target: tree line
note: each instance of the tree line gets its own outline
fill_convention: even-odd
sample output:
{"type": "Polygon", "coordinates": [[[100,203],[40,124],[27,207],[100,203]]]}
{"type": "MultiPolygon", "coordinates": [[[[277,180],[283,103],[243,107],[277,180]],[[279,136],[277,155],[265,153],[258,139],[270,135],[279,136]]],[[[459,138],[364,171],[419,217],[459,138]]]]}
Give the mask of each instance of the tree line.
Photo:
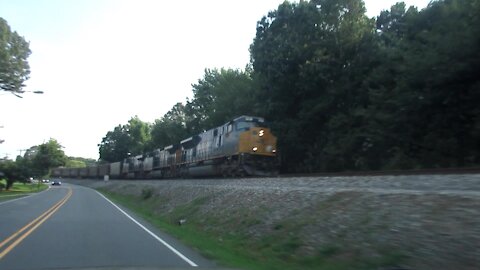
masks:
{"type": "Polygon", "coordinates": [[[366,13],[364,2],[359,0],[312,0],[296,3],[284,2],[257,22],[256,35],[250,48],[251,61],[244,70],[228,69],[205,69],[205,76],[192,85],[193,98],[176,104],[162,117],[151,124],[134,117],[125,125],[119,125],[106,134],[99,146],[100,160],[111,162],[166,146],[221,124],[241,114],[264,116],[277,137],[283,172],[304,172],[451,167],[474,166],[480,163],[480,85],[478,73],[480,67],[480,0],[434,0],[424,9],[418,10],[401,2],[382,12],[375,18],[369,18],[366,13]]]}
{"type": "Polygon", "coordinates": [[[6,159],[0,160],[0,173],[1,171],[0,179],[5,178],[7,181],[7,191],[14,181],[25,181],[30,178],[45,178],[49,177],[52,168],[63,166],[64,167],[85,167],[90,165],[94,165],[96,161],[92,159],[88,159],[77,157],[69,157],[65,155],[62,145],[56,140],[51,138],[48,142],[33,146],[26,150],[23,156],[19,154],[16,158],[15,161],[6,159]]]}

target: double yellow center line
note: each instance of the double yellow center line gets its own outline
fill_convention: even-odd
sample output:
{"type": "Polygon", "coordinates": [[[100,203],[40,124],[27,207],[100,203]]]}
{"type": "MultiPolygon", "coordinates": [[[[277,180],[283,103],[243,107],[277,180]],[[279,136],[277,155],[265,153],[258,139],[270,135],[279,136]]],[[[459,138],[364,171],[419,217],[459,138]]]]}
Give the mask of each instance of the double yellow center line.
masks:
{"type": "Polygon", "coordinates": [[[72,189],[68,187],[68,192],[64,198],[63,198],[53,206],[38,217],[22,228],[0,243],[0,251],[5,245],[9,244],[4,250],[0,252],[0,259],[1,259],[20,243],[29,235],[49,218],[64,204],[65,204],[72,195],[72,189]]]}

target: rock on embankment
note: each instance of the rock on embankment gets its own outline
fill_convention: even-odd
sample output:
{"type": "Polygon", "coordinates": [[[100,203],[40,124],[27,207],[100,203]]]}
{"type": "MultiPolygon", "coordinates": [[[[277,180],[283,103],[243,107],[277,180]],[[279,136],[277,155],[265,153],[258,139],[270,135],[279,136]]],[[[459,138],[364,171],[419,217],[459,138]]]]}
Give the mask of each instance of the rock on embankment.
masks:
{"type": "Polygon", "coordinates": [[[126,181],[95,182],[82,180],[83,184],[121,194],[157,199],[156,213],[177,213],[177,217],[199,225],[206,232],[216,235],[242,235],[254,247],[263,248],[261,242],[287,247],[289,259],[324,256],[328,260],[351,261],[353,266],[358,262],[362,265],[396,265],[411,269],[480,269],[480,175],[417,175],[409,176],[313,177],[291,178],[210,179],[188,180],[126,181]],[[180,212],[175,210],[186,205],[190,205],[180,212]]]}

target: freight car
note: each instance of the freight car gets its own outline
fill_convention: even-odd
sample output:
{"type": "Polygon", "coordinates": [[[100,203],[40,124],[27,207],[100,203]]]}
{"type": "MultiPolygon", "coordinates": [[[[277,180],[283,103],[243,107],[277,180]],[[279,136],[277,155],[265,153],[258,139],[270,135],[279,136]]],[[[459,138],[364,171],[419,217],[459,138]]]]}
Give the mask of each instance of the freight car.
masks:
{"type": "MultiPolygon", "coordinates": [[[[198,177],[221,176],[225,177],[242,176],[267,176],[277,174],[278,164],[276,144],[277,140],[270,129],[266,127],[264,119],[260,117],[241,116],[220,126],[183,140],[176,144],[170,145],[162,149],[158,149],[146,154],[127,158],[120,162],[99,165],[95,175],[94,168],[88,168],[88,174],[89,178],[103,177],[103,175],[109,175],[110,179],[151,179],[185,177],[198,177]]],[[[65,168],[59,168],[53,171],[63,177],[63,170],[69,170],[65,168]]]]}

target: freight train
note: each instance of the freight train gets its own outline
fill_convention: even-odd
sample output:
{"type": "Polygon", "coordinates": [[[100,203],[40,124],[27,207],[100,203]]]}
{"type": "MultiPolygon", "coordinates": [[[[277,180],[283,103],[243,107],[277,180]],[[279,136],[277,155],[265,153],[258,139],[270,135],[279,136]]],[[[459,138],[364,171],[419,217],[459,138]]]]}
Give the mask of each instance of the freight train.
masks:
{"type": "Polygon", "coordinates": [[[83,168],[55,168],[52,172],[52,177],[75,178],[87,178],[91,179],[109,177],[109,179],[153,179],[187,177],[213,177],[217,176],[230,177],[257,176],[270,176],[278,173],[278,162],[276,145],[278,140],[267,127],[263,118],[250,116],[240,116],[220,126],[183,140],[176,144],[165,147],[146,154],[126,158],[122,161],[83,168]]]}

